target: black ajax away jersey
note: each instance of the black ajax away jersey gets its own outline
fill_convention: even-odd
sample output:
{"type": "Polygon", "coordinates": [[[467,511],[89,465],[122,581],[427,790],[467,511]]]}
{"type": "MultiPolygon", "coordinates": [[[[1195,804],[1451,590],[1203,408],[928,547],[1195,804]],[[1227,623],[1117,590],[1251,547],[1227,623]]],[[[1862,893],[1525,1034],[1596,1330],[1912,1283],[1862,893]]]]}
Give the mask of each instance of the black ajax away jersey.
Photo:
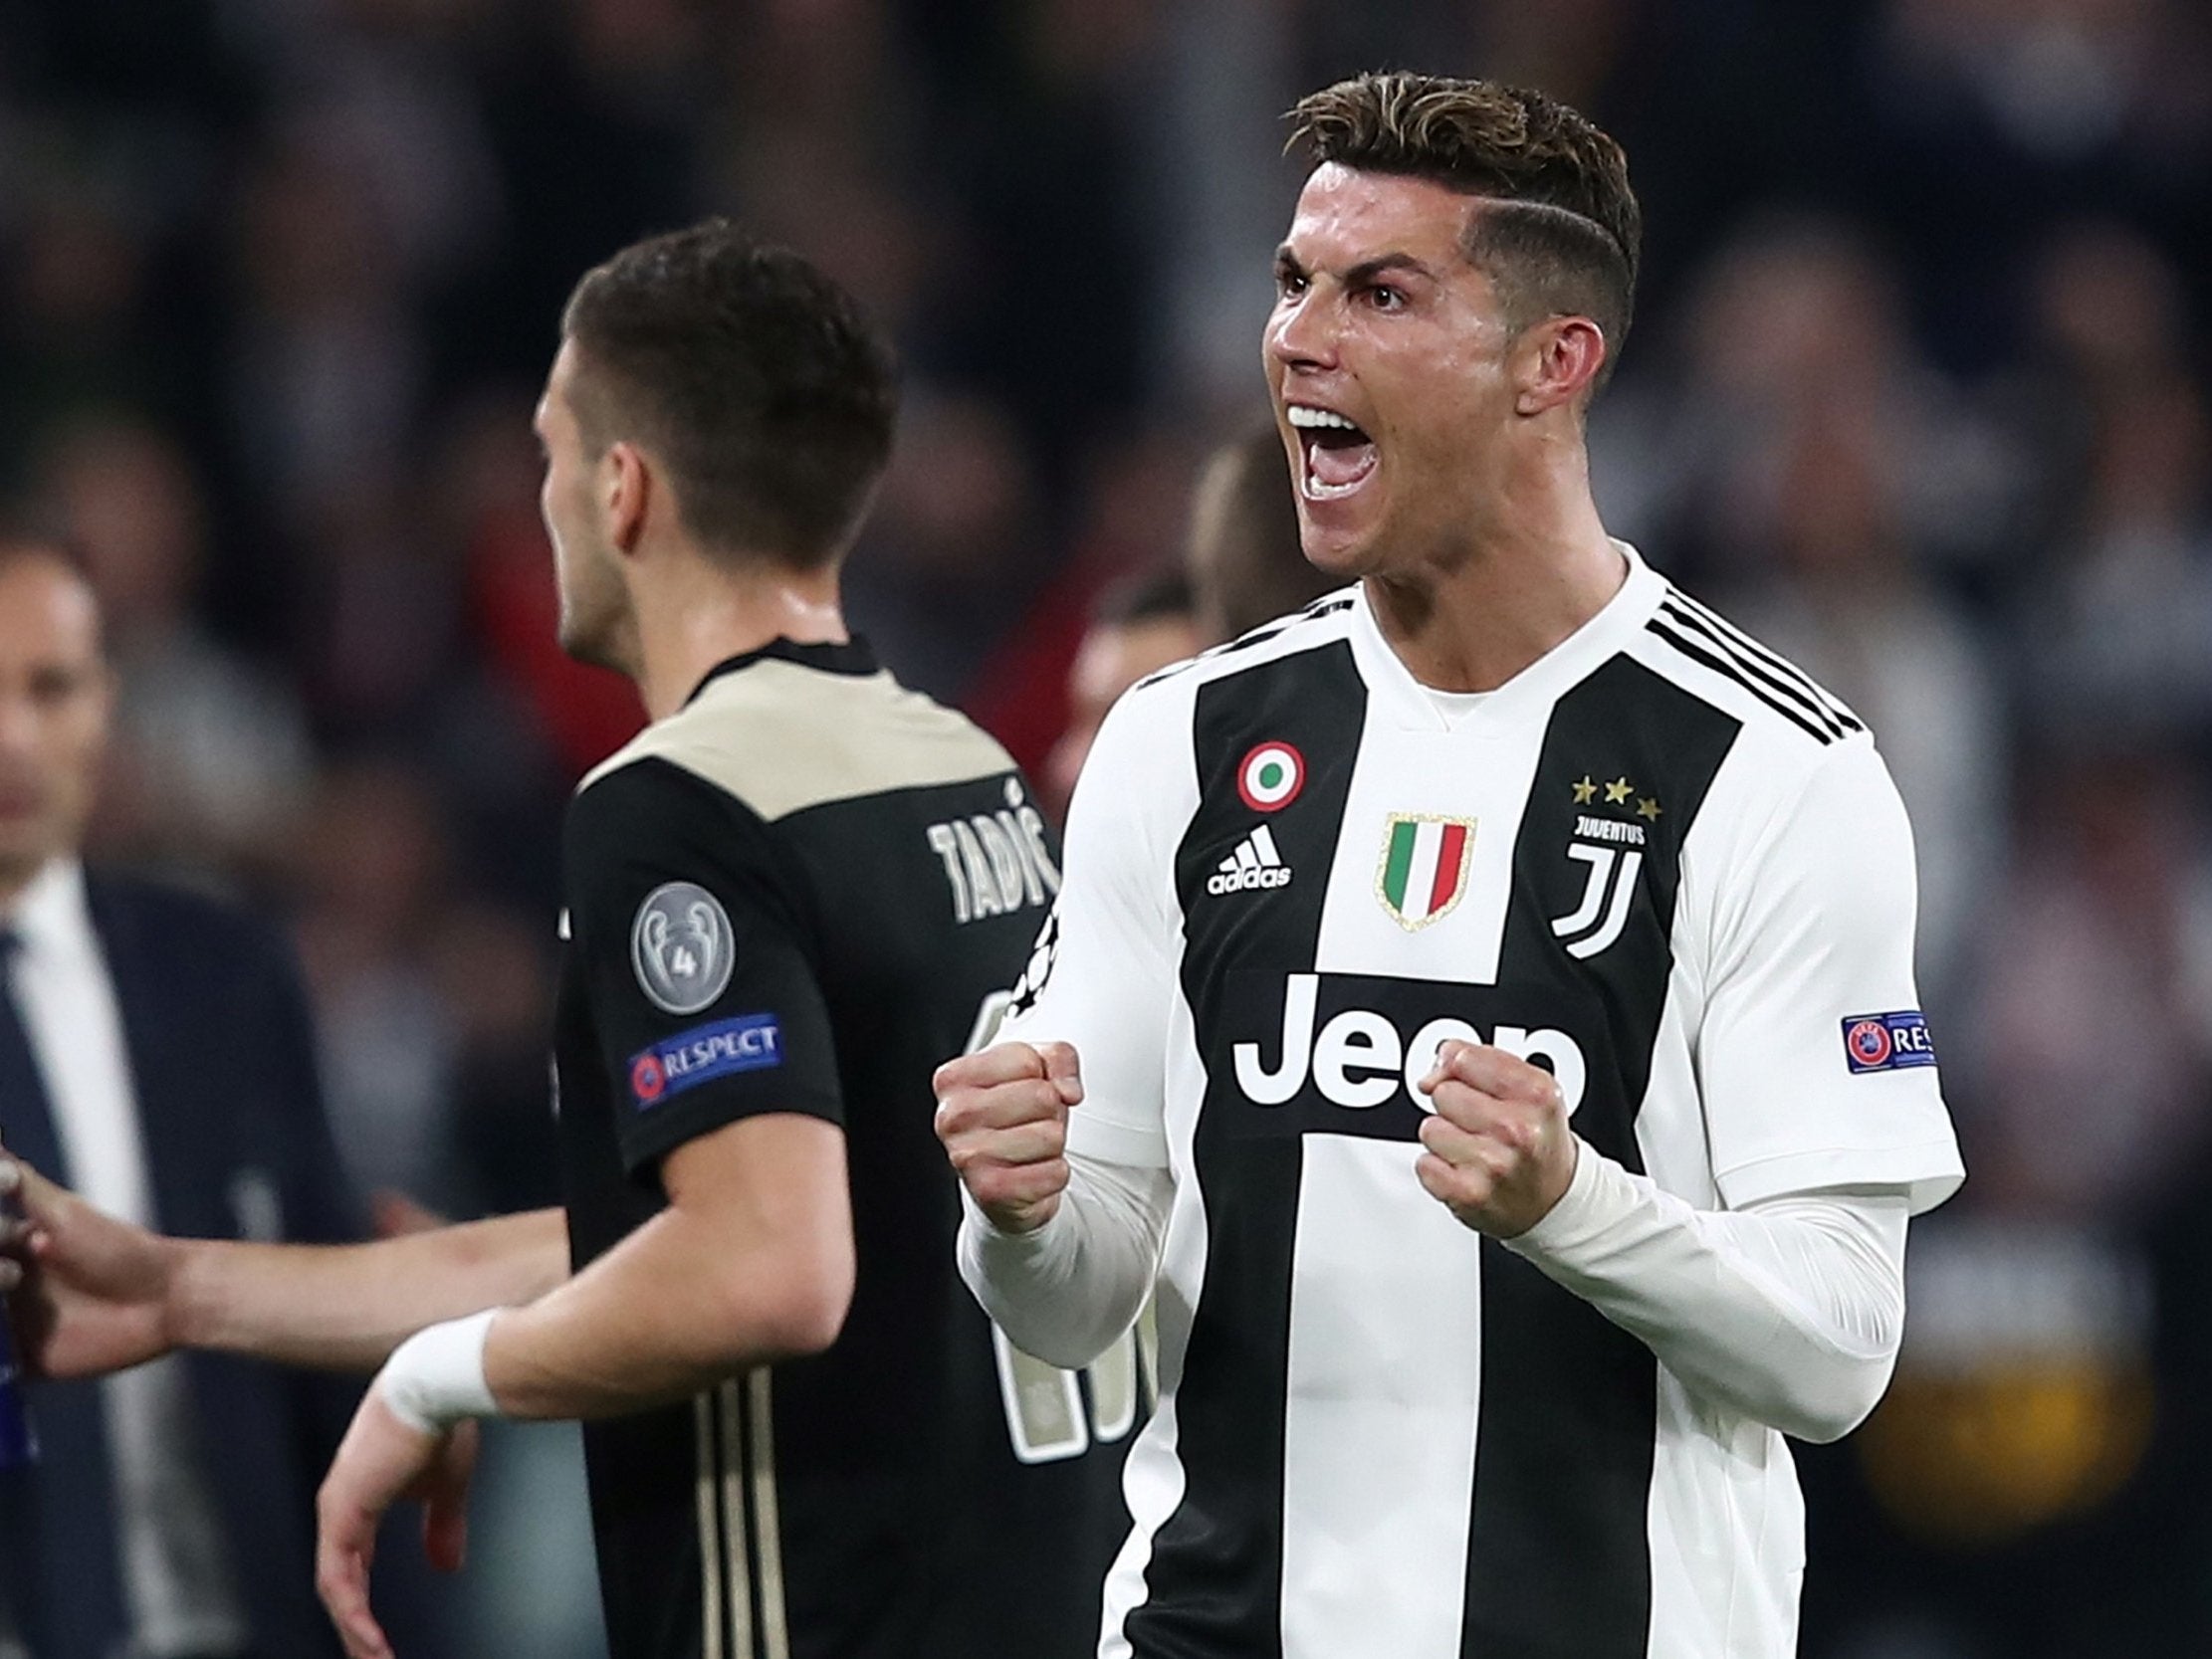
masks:
{"type": "Polygon", "coordinates": [[[1125,1350],[1078,1379],[1010,1351],[955,1281],[956,1184],[933,1135],[932,1071],[990,1021],[1027,956],[1059,880],[1054,842],[1005,752],[963,718],[897,685],[863,646],[777,643],[719,667],[690,701],[584,779],[564,828],[565,953],[554,1043],[559,1132],[574,1263],[585,1265],[665,1206],[658,1163],[686,1141],[754,1113],[800,1112],[844,1127],[857,1250],[857,1286],[843,1334],[825,1354],[755,1370],[682,1405],[585,1428],[594,1523],[612,1659],[912,1659],[1087,1653],[1096,1638],[1100,1579],[1126,1522],[1116,1483],[1135,1409],[1136,1376],[1125,1350]]]}

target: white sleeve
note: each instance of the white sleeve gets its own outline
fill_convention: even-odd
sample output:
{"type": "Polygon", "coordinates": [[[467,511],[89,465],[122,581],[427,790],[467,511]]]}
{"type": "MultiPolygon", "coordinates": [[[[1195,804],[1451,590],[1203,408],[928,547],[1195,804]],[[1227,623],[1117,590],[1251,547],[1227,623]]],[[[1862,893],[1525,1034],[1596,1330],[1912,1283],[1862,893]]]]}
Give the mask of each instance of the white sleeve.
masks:
{"type": "Polygon", "coordinates": [[[1902,1333],[1907,1199],[1903,1190],[1839,1192],[1770,1198],[1740,1212],[1700,1211],[1582,1143],[1574,1181],[1552,1212],[1507,1245],[1640,1340],[1694,1392],[1803,1439],[1828,1442],[1848,1432],[1870,1413],[1886,1386],[1902,1333]]]}
{"type": "Polygon", "coordinates": [[[1063,843],[1062,884],[1032,961],[1016,989],[998,1040],[1068,1042],[1078,1054],[1084,1096],[1069,1118],[1069,1149],[1126,1165],[1163,1167],[1169,1162],[1163,1116],[1169,1019],[1178,988],[1179,926],[1173,894],[1173,851],[1162,811],[1173,812],[1176,783],[1161,761],[1160,699],[1125,696],[1108,716],[1080,774],[1063,843]]]}
{"type": "Polygon", "coordinates": [[[1730,1210],[1785,1193],[1849,1187],[1896,1187],[1907,1191],[1912,1214],[1934,1207],[1955,1191],[1964,1176],[1914,979],[1915,874],[1910,831],[1900,799],[1872,740],[1861,735],[1830,747],[1794,798],[1749,831],[1749,845],[1715,842],[1706,874],[1685,849],[1684,888],[1700,874],[1708,884],[1704,1006],[1694,1044],[1699,1086],[1716,1184],[1730,1210]]]}
{"type": "Polygon", "coordinates": [[[1173,1182],[1165,1168],[1119,1165],[1070,1153],[1070,1182],[1051,1220],[1025,1234],[997,1230],[963,1192],[965,1215],[958,1246],[960,1271],[983,1308],[1020,1349],[1052,1364],[1073,1370],[1091,1363],[1134,1322],[1153,1286],[1173,1192],[1173,1182]]]}

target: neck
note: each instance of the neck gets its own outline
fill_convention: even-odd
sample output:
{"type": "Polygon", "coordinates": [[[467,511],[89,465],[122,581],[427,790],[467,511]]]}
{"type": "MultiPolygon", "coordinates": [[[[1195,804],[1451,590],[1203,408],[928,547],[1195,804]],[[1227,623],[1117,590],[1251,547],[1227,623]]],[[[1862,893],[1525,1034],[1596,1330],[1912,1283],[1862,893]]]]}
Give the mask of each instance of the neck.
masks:
{"type": "Polygon", "coordinates": [[[1569,453],[1546,457],[1495,492],[1486,519],[1442,556],[1369,574],[1362,582],[1379,629],[1415,679],[1434,690],[1483,693],[1501,686],[1567,639],[1602,609],[1627,579],[1624,559],[1607,534],[1590,494],[1579,444],[1569,453]]]}
{"type": "Polygon", "coordinates": [[[672,563],[664,578],[633,592],[639,661],[633,675],[650,720],[658,721],[677,711],[715,665],[783,638],[799,643],[841,643],[850,638],[841,613],[836,571],[800,573],[767,564],[731,572],[697,557],[672,563]]]}

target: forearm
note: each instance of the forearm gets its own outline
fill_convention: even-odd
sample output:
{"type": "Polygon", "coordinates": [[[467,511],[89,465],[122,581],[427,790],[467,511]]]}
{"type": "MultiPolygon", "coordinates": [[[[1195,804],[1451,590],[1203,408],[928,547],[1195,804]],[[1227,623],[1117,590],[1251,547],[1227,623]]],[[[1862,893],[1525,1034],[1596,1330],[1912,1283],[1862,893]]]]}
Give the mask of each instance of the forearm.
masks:
{"type": "Polygon", "coordinates": [[[166,1308],[167,1338],[172,1347],[216,1349],[308,1368],[369,1371],[378,1367],[401,1341],[426,1326],[488,1308],[538,1299],[568,1276],[565,1224],[560,1210],[547,1209],[357,1245],[333,1246],[273,1245],[195,1240],[173,1241],[175,1256],[166,1308]]]}
{"type": "Polygon", "coordinates": [[[1543,1221],[1507,1245],[1645,1343],[1692,1391],[1804,1439],[1837,1439],[1866,1417],[1886,1385],[1902,1331],[1905,1200],[1901,1194],[1837,1194],[1772,1200],[1740,1212],[1700,1211],[1583,1144],[1570,1191],[1543,1221]]]}
{"type": "Polygon", "coordinates": [[[1036,1357],[1070,1369],[1088,1364],[1132,1325],[1152,1288],[1173,1193],[1173,1180],[1166,1170],[1107,1163],[1071,1154],[1069,1183],[1051,1220],[1027,1234],[1002,1234],[969,1203],[958,1246],[961,1273],[980,1303],[1017,1347],[1036,1357]]]}
{"type": "Polygon", "coordinates": [[[503,1415],[530,1418],[599,1418],[678,1401],[752,1366],[820,1350],[836,1338],[845,1303],[816,1289],[837,1267],[809,1259],[805,1234],[745,1236],[729,1227],[727,1217],[667,1208],[567,1282],[532,1304],[503,1311],[485,1341],[485,1377],[503,1415]]]}

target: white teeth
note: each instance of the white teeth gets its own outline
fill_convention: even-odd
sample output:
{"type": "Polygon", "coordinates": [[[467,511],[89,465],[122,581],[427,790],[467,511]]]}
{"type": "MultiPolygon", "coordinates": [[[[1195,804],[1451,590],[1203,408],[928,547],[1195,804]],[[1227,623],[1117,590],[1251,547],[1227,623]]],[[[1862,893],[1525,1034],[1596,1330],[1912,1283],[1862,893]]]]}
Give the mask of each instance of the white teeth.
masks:
{"type": "Polygon", "coordinates": [[[1333,428],[1347,430],[1358,430],[1355,423],[1334,411],[1299,405],[1290,405],[1287,412],[1290,425],[1305,429],[1322,428],[1333,428]]]}

